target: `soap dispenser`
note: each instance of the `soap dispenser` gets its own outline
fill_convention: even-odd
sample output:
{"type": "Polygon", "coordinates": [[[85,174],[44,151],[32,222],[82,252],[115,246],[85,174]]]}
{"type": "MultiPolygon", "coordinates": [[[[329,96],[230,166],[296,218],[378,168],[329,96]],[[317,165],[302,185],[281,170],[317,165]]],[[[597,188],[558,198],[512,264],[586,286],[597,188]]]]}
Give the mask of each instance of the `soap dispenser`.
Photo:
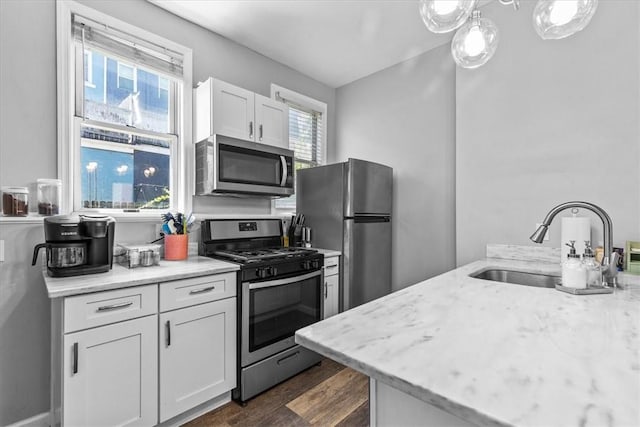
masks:
{"type": "Polygon", "coordinates": [[[584,289],[587,285],[587,271],[575,249],[575,240],[570,240],[570,243],[565,244],[570,247],[570,250],[566,260],[562,263],[562,286],[579,289],[584,289]]]}
{"type": "Polygon", "coordinates": [[[601,267],[599,263],[595,259],[595,255],[590,243],[587,239],[585,242],[585,248],[582,262],[584,267],[586,271],[587,279],[587,287],[596,287],[602,285],[601,272],[601,267]]]}

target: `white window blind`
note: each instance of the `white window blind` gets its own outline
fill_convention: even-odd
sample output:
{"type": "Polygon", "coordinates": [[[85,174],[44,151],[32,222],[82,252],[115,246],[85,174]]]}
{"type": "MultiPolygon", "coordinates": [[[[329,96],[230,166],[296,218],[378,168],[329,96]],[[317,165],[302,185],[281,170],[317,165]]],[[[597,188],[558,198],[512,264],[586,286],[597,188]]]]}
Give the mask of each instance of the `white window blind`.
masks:
{"type": "Polygon", "coordinates": [[[183,77],[183,55],[167,48],[135,37],[123,32],[74,13],[72,26],[74,39],[83,45],[96,48],[113,56],[130,61],[140,66],[179,78],[183,77]]]}
{"type": "MultiPolygon", "coordinates": [[[[295,100],[289,99],[286,94],[276,91],[275,98],[287,104],[289,108],[289,148],[294,151],[294,162],[296,171],[302,169],[319,166],[325,163],[324,155],[326,138],[324,134],[326,127],[325,119],[326,111],[319,111],[314,108],[314,104],[319,104],[317,101],[313,100],[305,105],[304,97],[299,97],[295,100]]],[[[275,205],[276,209],[295,209],[296,205],[296,195],[290,197],[276,200],[275,205]]]]}
{"type": "Polygon", "coordinates": [[[289,145],[290,149],[294,150],[296,163],[296,169],[316,166],[323,163],[321,142],[322,140],[322,123],[323,117],[322,113],[316,111],[303,109],[304,108],[288,102],[289,110],[289,145]]]}

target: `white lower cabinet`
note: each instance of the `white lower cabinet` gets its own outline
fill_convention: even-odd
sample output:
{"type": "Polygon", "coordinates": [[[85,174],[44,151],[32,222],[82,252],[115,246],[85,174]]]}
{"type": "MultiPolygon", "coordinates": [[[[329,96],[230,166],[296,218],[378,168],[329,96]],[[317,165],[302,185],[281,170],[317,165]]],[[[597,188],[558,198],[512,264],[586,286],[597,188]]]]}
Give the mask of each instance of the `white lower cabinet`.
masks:
{"type": "Polygon", "coordinates": [[[332,256],[326,256],[324,260],[324,318],[327,318],[339,313],[339,256],[336,255],[332,256]]]}
{"type": "Polygon", "coordinates": [[[325,277],[325,296],[324,317],[325,319],[339,313],[339,296],[338,292],[339,282],[339,277],[340,276],[336,275],[325,277]]]}
{"type": "Polygon", "coordinates": [[[51,424],[66,426],[153,426],[168,420],[171,425],[179,425],[194,417],[194,412],[203,409],[210,410],[230,399],[230,392],[236,385],[236,274],[233,272],[52,299],[52,363],[51,424]]]}
{"type": "Polygon", "coordinates": [[[160,350],[159,354],[160,364],[160,421],[163,422],[192,408],[234,388],[236,384],[235,372],[236,354],[236,297],[217,301],[176,310],[160,314],[160,350]]]}
{"type": "Polygon", "coordinates": [[[63,339],[63,424],[67,426],[154,426],[157,421],[157,339],[157,314],[68,334],[63,339]]]}

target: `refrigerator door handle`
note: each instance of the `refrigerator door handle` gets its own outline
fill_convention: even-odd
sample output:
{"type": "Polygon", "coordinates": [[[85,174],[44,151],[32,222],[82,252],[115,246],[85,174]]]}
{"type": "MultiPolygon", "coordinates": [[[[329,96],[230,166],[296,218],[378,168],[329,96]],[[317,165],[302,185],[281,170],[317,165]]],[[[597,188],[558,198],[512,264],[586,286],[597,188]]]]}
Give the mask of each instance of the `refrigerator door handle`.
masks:
{"type": "Polygon", "coordinates": [[[346,220],[344,223],[343,248],[343,265],[342,286],[339,298],[339,311],[342,312],[351,308],[350,294],[351,288],[351,264],[353,245],[352,246],[353,238],[353,226],[354,221],[350,220],[346,220]]]}
{"type": "Polygon", "coordinates": [[[365,223],[386,222],[390,222],[391,219],[389,215],[369,214],[361,214],[351,217],[345,217],[345,219],[352,219],[356,223],[365,223]]]}

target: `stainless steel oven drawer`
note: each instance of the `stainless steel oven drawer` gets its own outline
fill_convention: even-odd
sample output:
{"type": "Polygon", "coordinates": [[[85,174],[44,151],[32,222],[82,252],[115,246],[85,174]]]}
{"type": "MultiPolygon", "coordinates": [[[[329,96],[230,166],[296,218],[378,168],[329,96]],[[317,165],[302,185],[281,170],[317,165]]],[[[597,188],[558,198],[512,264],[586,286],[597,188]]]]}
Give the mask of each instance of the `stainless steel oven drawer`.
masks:
{"type": "Polygon", "coordinates": [[[298,345],[263,360],[241,370],[240,381],[240,389],[234,390],[234,398],[245,401],[267,389],[297,374],[303,370],[314,365],[322,360],[322,356],[312,351],[298,345]]]}

